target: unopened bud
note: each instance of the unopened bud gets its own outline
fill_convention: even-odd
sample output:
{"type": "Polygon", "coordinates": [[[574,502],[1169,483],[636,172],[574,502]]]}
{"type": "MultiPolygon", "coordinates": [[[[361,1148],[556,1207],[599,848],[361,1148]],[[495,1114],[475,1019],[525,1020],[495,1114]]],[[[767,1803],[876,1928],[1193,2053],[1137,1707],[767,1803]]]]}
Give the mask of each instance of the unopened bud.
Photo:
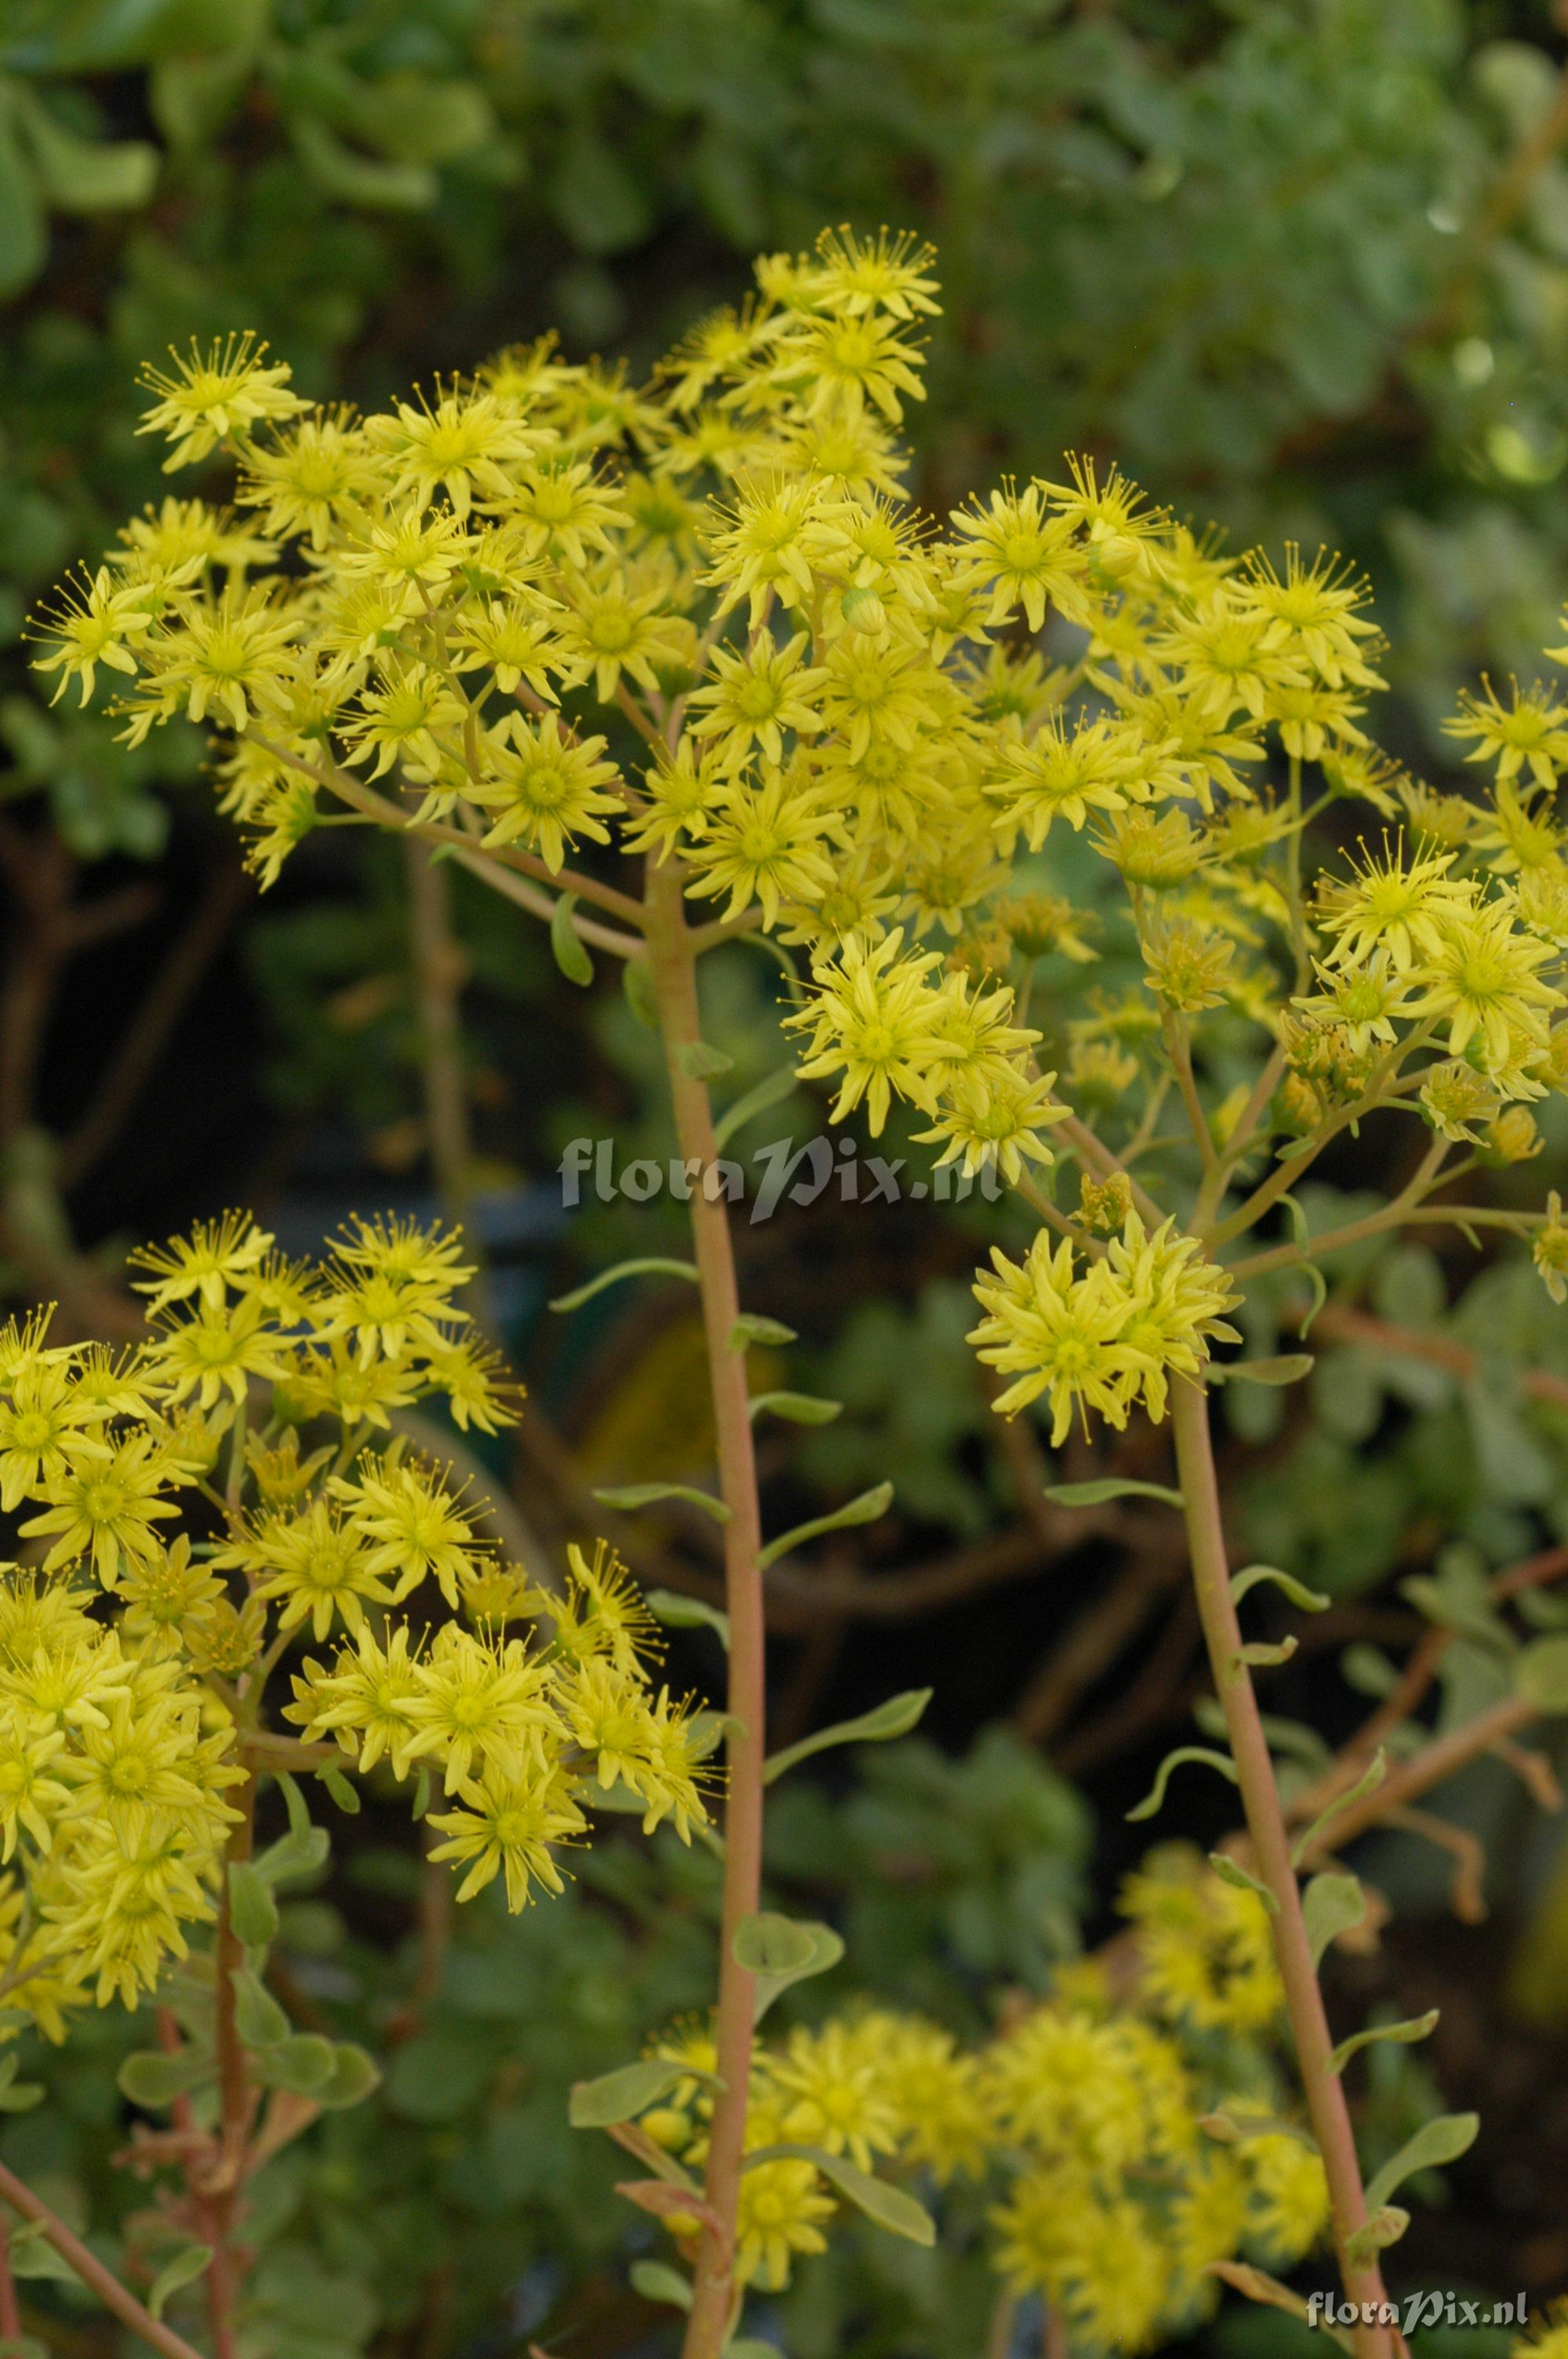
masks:
{"type": "Polygon", "coordinates": [[[875,635],[886,627],[887,616],[881,600],[874,590],[852,584],[842,595],[841,610],[845,625],[852,630],[875,635]]]}

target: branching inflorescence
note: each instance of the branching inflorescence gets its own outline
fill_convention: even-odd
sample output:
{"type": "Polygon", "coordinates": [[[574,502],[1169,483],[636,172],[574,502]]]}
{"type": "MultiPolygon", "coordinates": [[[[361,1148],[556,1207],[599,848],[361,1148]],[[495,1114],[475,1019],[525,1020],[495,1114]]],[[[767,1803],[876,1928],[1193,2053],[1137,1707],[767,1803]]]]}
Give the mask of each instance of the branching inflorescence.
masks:
{"type": "MultiPolygon", "coordinates": [[[[166,498],[40,627],[59,693],[113,673],[130,741],[179,713],[221,731],[221,791],[265,882],[319,826],[378,824],[454,860],[542,919],[572,980],[608,951],[663,1030],[680,1152],[709,1179],[717,1150],[708,1085],[729,1060],[702,1038],[695,972],[705,951],[759,933],[810,968],[791,1015],[801,1067],[879,1134],[902,1104],[940,1162],[999,1173],[1038,1233],[978,1277],[977,1350],[1000,1374],[1001,1414],[1044,1400],[1057,1444],[1075,1425],[1169,1419],[1226,1750],[1200,1755],[1240,1788],[1248,1847],[1227,1865],[1267,1917],[1346,2289],[1376,2304],[1379,2254],[1403,2228],[1385,2173],[1370,2217],[1316,1970],[1345,1895],[1298,1881],[1224,1548],[1205,1389],[1248,1369],[1227,1357],[1249,1283],[1361,1238],[1440,1218],[1524,1234],[1554,1295],[1568,1282],[1563,1214],[1436,1200],[1460,1174],[1534,1153],[1533,1103],[1568,1088],[1568,870],[1549,799],[1568,740],[1568,706],[1546,689],[1469,697],[1452,727],[1493,787],[1477,799],[1433,791],[1377,753],[1365,726],[1381,654],[1364,585],[1335,560],[1226,554],[1087,460],[1055,482],[1006,483],[937,526],[910,500],[897,429],[921,388],[921,323],[938,308],[926,251],[838,233],[809,256],[764,258],[752,302],[697,327],[643,389],[539,342],[369,418],[310,408],[249,339],[175,359],[150,380],[171,467],[232,459],[233,507],[166,498]],[[1377,1114],[1411,1125],[1411,1177],[1377,1210],[1315,1234],[1293,1190],[1330,1142],[1377,1114]]],[[[450,1281],[444,1248],[368,1231],[324,1277],[232,1262],[168,1302],[124,1400],[73,1427],[158,1497],[206,1483],[233,1519],[221,1563],[254,1578],[249,1613],[346,1635],[291,1706],[304,1740],[446,1775],[451,1853],[522,1887],[581,1821],[584,1762],[683,1824],[700,1817],[693,1723],[649,1688],[622,1589],[587,1565],[544,1653],[505,1636],[506,1577],[473,1567],[470,1512],[360,1427],[460,1365],[476,1404],[492,1393],[438,1312],[404,1317],[404,1289],[450,1281]],[[329,1470],[244,1436],[245,1401],[260,1386],[343,1429],[329,1470]],[[428,1575],[471,1614],[424,1648],[383,1612],[428,1575]],[[164,1435],[226,1414],[238,1495],[164,1435]],[[469,1708],[497,1714],[490,1741],[458,1732],[469,1708]]],[[[766,1980],[813,1969],[759,1908],[763,1568],[744,1354],[767,1324],[741,1314],[720,1190],[704,1183],[689,1202],[715,1411],[730,1615],[726,1899],[709,2117],[687,2148],[702,2185],[628,2121],[654,2099],[585,2099],[585,2113],[663,2156],[655,2212],[684,2221],[694,2256],[687,2359],[716,2359],[762,2245],[745,2244],[753,2014],[766,1980]]],[[[187,1746],[190,1843],[212,1850],[232,1809],[230,1741],[184,1670],[143,1669],[137,1692],[187,1746]]],[[[37,1772],[69,1825],[95,1736],[73,1734],[37,1772]]],[[[77,1400],[88,1365],[49,1360],[38,1337],[15,1344],[18,1370],[77,1400]]],[[[192,1631],[220,1558],[191,1557],[192,1631]]],[[[788,2156],[805,2191],[828,2201],[810,2157],[788,2156]]],[[[46,1486],[67,1554],[80,1527],[46,1486]]],[[[757,2103],[779,2120],[782,2065],[757,2103]]]]}

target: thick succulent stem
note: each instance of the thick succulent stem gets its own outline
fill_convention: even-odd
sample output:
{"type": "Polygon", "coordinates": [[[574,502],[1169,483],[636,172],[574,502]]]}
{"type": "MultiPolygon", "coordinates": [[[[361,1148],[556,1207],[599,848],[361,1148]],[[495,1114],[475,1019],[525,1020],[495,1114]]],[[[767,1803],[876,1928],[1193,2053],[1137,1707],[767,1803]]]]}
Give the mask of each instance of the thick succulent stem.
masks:
{"type": "Polygon", "coordinates": [[[650,867],[647,911],[650,977],[660,1017],[680,1154],[697,1169],[687,1207],[700,1294],[716,1435],[720,1495],[729,1512],[723,1533],[730,1639],[724,1879],[717,2027],[717,2071],[722,2082],[712,2120],[704,2195],[719,2227],[703,2231],[682,2359],[717,2359],[731,2326],[735,2303],[734,2234],[743,2155],[754,2006],[753,1978],[735,1959],[736,1929],[759,1905],[762,1850],[765,1628],[760,1566],[761,1527],[744,1350],[733,1334],[740,1308],[730,1227],[722,1198],[711,1196],[703,1184],[718,1159],[707,1086],[684,1071],[680,1052],[700,1038],[693,942],[684,917],[679,879],[673,864],[650,867]]]}
{"type": "MultiPolygon", "coordinates": [[[[1242,1635],[1231,1591],[1205,1388],[1180,1378],[1173,1387],[1172,1408],[1177,1462],[1195,1593],[1216,1688],[1222,1703],[1258,1873],[1273,1898],[1272,1930],[1308,2114],[1327,2177],[1336,2245],[1346,2297],[1359,2305],[1382,2305],[1386,2297],[1377,2263],[1352,2261],[1348,2245],[1368,2217],[1354,2134],[1340,2079],[1331,2067],[1333,2044],[1309,1940],[1286,1823],[1249,1669],[1241,1658],[1242,1635]]],[[[1354,2330],[1360,2359],[1389,2359],[1393,2342],[1388,2326],[1364,2322],[1354,2330]]]]}

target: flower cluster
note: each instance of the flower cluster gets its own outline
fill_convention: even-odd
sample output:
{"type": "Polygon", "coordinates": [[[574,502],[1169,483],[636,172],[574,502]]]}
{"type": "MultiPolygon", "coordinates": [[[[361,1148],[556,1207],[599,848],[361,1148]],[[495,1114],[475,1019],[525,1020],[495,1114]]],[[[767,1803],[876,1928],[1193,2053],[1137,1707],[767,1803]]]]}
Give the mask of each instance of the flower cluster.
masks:
{"type": "MultiPolygon", "coordinates": [[[[902,1101],[946,1160],[995,1167],[1033,1201],[1087,1122],[1135,1160],[1171,1154],[1154,1125],[1174,1079],[1204,1161],[1312,1151],[1376,1103],[1507,1161],[1535,1150],[1530,1102],[1568,1084],[1568,855],[1550,801],[1568,709],[1545,689],[1467,696],[1452,729],[1493,782],[1478,801],[1433,792],[1377,754],[1364,727],[1381,650],[1364,584],[1335,560],[1226,553],[1086,461],[1057,482],[1006,483],[936,526],[911,503],[898,429],[922,388],[921,322],[938,308],[928,251],[843,233],[757,265],[757,298],[697,325],[642,389],[601,364],[568,364],[547,339],[368,417],[309,407],[251,338],[171,358],[146,420],[181,467],[225,451],[237,466],[232,506],[170,498],[138,520],[41,628],[40,668],[91,696],[100,667],[117,677],[130,739],[179,712],[224,731],[223,791],[265,879],[334,807],[453,843],[469,858],[589,896],[607,852],[675,864],[713,940],[761,928],[806,953],[802,1068],[880,1130],[902,1101]],[[1253,1028],[1261,1095],[1206,1105],[1208,1027],[1253,1028]],[[1314,866],[1308,831],[1329,801],[1369,810],[1376,841],[1314,866]],[[1073,835],[1101,865],[1090,908],[1060,890],[1059,849],[1073,835]],[[1054,1038],[1022,1020],[1039,962],[1051,962],[1054,1038]]],[[[1084,1276],[1036,1255],[1023,1277],[984,1281],[985,1342],[1029,1390],[1120,1417],[1134,1396],[1158,1419],[1170,1375],[1191,1373],[1210,1313],[1159,1297],[1141,1321],[1110,1256],[1084,1276]]]]}
{"type": "Polygon", "coordinates": [[[514,1908],[535,1883],[559,1889],[554,1848],[584,1834],[595,1799],[624,1787],[652,1826],[667,1816],[685,1837],[701,1819],[702,1726],[650,1680],[652,1624],[615,1560],[573,1550],[560,1593],[541,1593],[497,1553],[484,1504],[410,1444],[401,1414],[433,1397],[461,1424],[492,1432],[516,1419],[515,1389],[469,1332],[460,1240],[401,1222],[354,1221],[320,1266],[287,1263],[252,1220],[232,1214],[132,1258],[149,1313],[146,1340],[122,1353],[52,1341],[47,1315],[0,1329],[0,1505],[27,1560],[0,1567],[0,1962],[8,2006],[59,2038],[67,2008],[91,1998],[135,2003],[187,1949],[189,1928],[214,1920],[224,1860],[249,1826],[256,1778],[268,1770],[374,1771],[416,1788],[438,1778],[449,1808],[432,1812],[439,1855],[464,1866],[463,1897],[500,1873],[514,1908]],[[306,1637],[337,1646],[330,1661],[304,1658],[283,1716],[299,1734],[268,1727],[267,1682],[306,1637]]]}
{"type": "MultiPolygon", "coordinates": [[[[1321,2161],[1305,2134],[1278,2117],[1279,2073],[1269,2042],[1283,2005],[1263,1906],[1248,1891],[1221,1883],[1194,1853],[1173,1846],[1152,1855],[1130,1880],[1121,1903],[1136,1931],[1140,1973],[1130,1998],[1113,2003],[1105,1972],[1088,1961],[1065,1970],[1056,1993],[979,2047],[965,2047],[945,2027],[918,2017],[873,2008],[797,2027],[755,2052],[740,2216],[740,2267],[744,2281],[775,2290],[788,2280],[795,2259],[822,2252],[841,2197],[821,2159],[912,2176],[939,2190],[965,2180],[994,2192],[989,2214],[992,2266],[1021,2291],[1044,2291],[1076,2343],[1136,2352],[1201,2320],[1218,2293],[1211,2265],[1245,2256],[1273,2268],[1297,2262],[1325,2233],[1328,2201],[1321,2161]]],[[[683,2028],[654,2050],[683,2071],[667,2098],[642,2116],[641,2130],[683,2163],[699,2164],[705,2152],[714,2054],[706,2032],[683,2028]]],[[[666,2223],[678,2237],[696,2228],[677,2212],[666,2223]]]]}
{"type": "Polygon", "coordinates": [[[1176,1234],[1171,1220],[1149,1234],[1137,1210],[1128,1210],[1120,1233],[1082,1267],[1070,1237],[1054,1245],[1041,1231],[1022,1265],[993,1247],[994,1276],[979,1277],[974,1290],[986,1315],[970,1335],[981,1359],[1013,1378],[995,1405],[1009,1413],[1044,1394],[1052,1413],[1052,1442],[1064,1440],[1076,1409],[1093,1409],[1119,1430],[1140,1400],[1157,1421],[1164,1413],[1170,1376],[1198,1376],[1211,1339],[1239,1340],[1222,1314],[1239,1299],[1222,1269],[1200,1257],[1195,1240],[1176,1234]]]}

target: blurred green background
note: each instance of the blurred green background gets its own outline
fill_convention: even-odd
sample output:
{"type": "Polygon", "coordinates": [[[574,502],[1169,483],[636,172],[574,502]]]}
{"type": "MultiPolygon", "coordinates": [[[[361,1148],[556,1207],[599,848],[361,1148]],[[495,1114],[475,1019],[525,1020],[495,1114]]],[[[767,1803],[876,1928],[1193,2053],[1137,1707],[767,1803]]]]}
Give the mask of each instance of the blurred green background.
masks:
{"type": "MultiPolygon", "coordinates": [[[[395,847],[319,833],[260,902],[211,804],[196,733],[169,729],[130,755],[101,716],[46,706],[27,675],[25,615],[58,576],[166,486],[136,425],[135,369],[170,342],[254,327],[313,395],[367,403],[554,327],[570,356],[625,353],[635,373],[700,312],[742,293],[754,251],[807,245],[825,223],[909,226],[937,244],[946,300],[914,438],[918,494],[937,513],[1002,473],[1053,473],[1068,448],[1116,459],[1157,498],[1242,540],[1331,542],[1370,574],[1393,656],[1383,741],[1436,779],[1453,769],[1435,725],[1463,679],[1536,671],[1568,590],[1568,24],[1524,0],[0,0],[0,1280],[114,1332],[124,1245],[243,1201],[300,1248],[352,1204],[460,1202],[485,1231],[493,1309],[535,1397],[518,1462],[494,1464],[543,1546],[582,1524],[587,1483],[683,1473],[705,1455],[686,1305],[614,1298],[562,1332],[540,1310],[564,1272],[653,1244],[659,1208],[597,1207],[568,1230],[552,1171],[566,1138],[614,1128],[628,1157],[661,1135],[654,1047],[612,991],[565,987],[542,944],[445,870],[460,1005],[461,1169],[434,1152],[429,943],[395,847]]],[[[1029,1523],[1040,1465],[996,1432],[962,1336],[984,1211],[944,1223],[907,1204],[887,1219],[793,1215],[742,1234],[747,1299],[792,1323],[847,1418],[764,1473],[789,1503],[894,1476],[899,1510],[812,1595],[779,1592],[776,1714],[785,1734],[932,1676],[936,1740],[780,1813],[778,1874],[821,1906],[863,1871],[892,1897],[857,1904],[860,1979],[973,2021],[998,1978],[1038,1985],[1060,1943],[1097,1934],[1130,1843],[1119,1818],[1193,1705],[1198,1647],[1175,1563],[1144,1526],[1073,1550],[1029,1523]]],[[[377,2103],[298,2166],[270,2234],[290,2359],[521,2350],[579,2275],[572,2354],[634,2348],[599,2164],[569,2161],[557,2102],[569,2071],[703,1996],[703,1864],[652,1873],[629,1847],[547,1922],[470,1911],[447,1990],[377,2103]],[[538,2257],[519,2273],[520,2213],[538,2257]]],[[[1311,1388],[1238,1398],[1227,1449],[1240,1542],[1334,1593],[1318,1643],[1277,1685],[1280,1711],[1340,1736],[1433,1607],[1399,1584],[1433,1572],[1461,1605],[1489,1571],[1568,1533],[1568,1417],[1524,1371],[1568,1378],[1562,1318],[1523,1272],[1456,1244],[1347,1256],[1339,1281],[1378,1317],[1465,1344],[1470,1376],[1328,1339],[1311,1388]]],[[[1488,2125],[1450,2207],[1401,2248],[1395,2279],[1548,2294],[1568,2280],[1568,2112],[1541,2096],[1568,2061],[1568,1917],[1556,1836],[1487,1764],[1443,1806],[1492,1845],[1491,1925],[1453,1922],[1445,1858],[1405,1843],[1378,1863],[1408,1920],[1345,1975],[1344,2006],[1448,2009],[1433,2057],[1449,2101],[1482,2104],[1488,2125]]],[[[302,1986],[341,2025],[390,2010],[419,1967],[413,1862],[374,1828],[295,1924],[302,1986]]],[[[785,2321],[795,2359],[972,2357],[972,2295],[939,2275],[898,2282],[871,2244],[802,2295],[785,2321]]],[[[28,2168],[94,2179],[114,2134],[99,2059],[63,2072],[63,2108],[6,2136],[28,2168]]],[[[767,973],[740,958],[715,975],[715,1029],[749,1082],[782,1057],[767,973]]],[[[1386,2146],[1425,2100],[1406,2050],[1379,2049],[1386,2146]]],[[[1223,2354],[1281,2351],[1290,2323],[1244,2310],[1214,2331],[1223,2354]]],[[[1444,1710],[1466,1712],[1487,1690],[1485,1643],[1451,1648],[1444,1710]]],[[[1324,1170],[1325,1190],[1379,1184],[1371,1149],[1324,1170]]],[[[653,1575],[691,1549],[677,1529],[643,1545],[653,1575]]],[[[1562,1138],[1528,1174],[1532,1193],[1568,1175],[1562,1138]]],[[[1188,1831],[1212,1840],[1222,1805],[1197,1797],[1188,1831]]],[[[712,1680],[697,1640],[676,1669],[712,1680]]]]}

